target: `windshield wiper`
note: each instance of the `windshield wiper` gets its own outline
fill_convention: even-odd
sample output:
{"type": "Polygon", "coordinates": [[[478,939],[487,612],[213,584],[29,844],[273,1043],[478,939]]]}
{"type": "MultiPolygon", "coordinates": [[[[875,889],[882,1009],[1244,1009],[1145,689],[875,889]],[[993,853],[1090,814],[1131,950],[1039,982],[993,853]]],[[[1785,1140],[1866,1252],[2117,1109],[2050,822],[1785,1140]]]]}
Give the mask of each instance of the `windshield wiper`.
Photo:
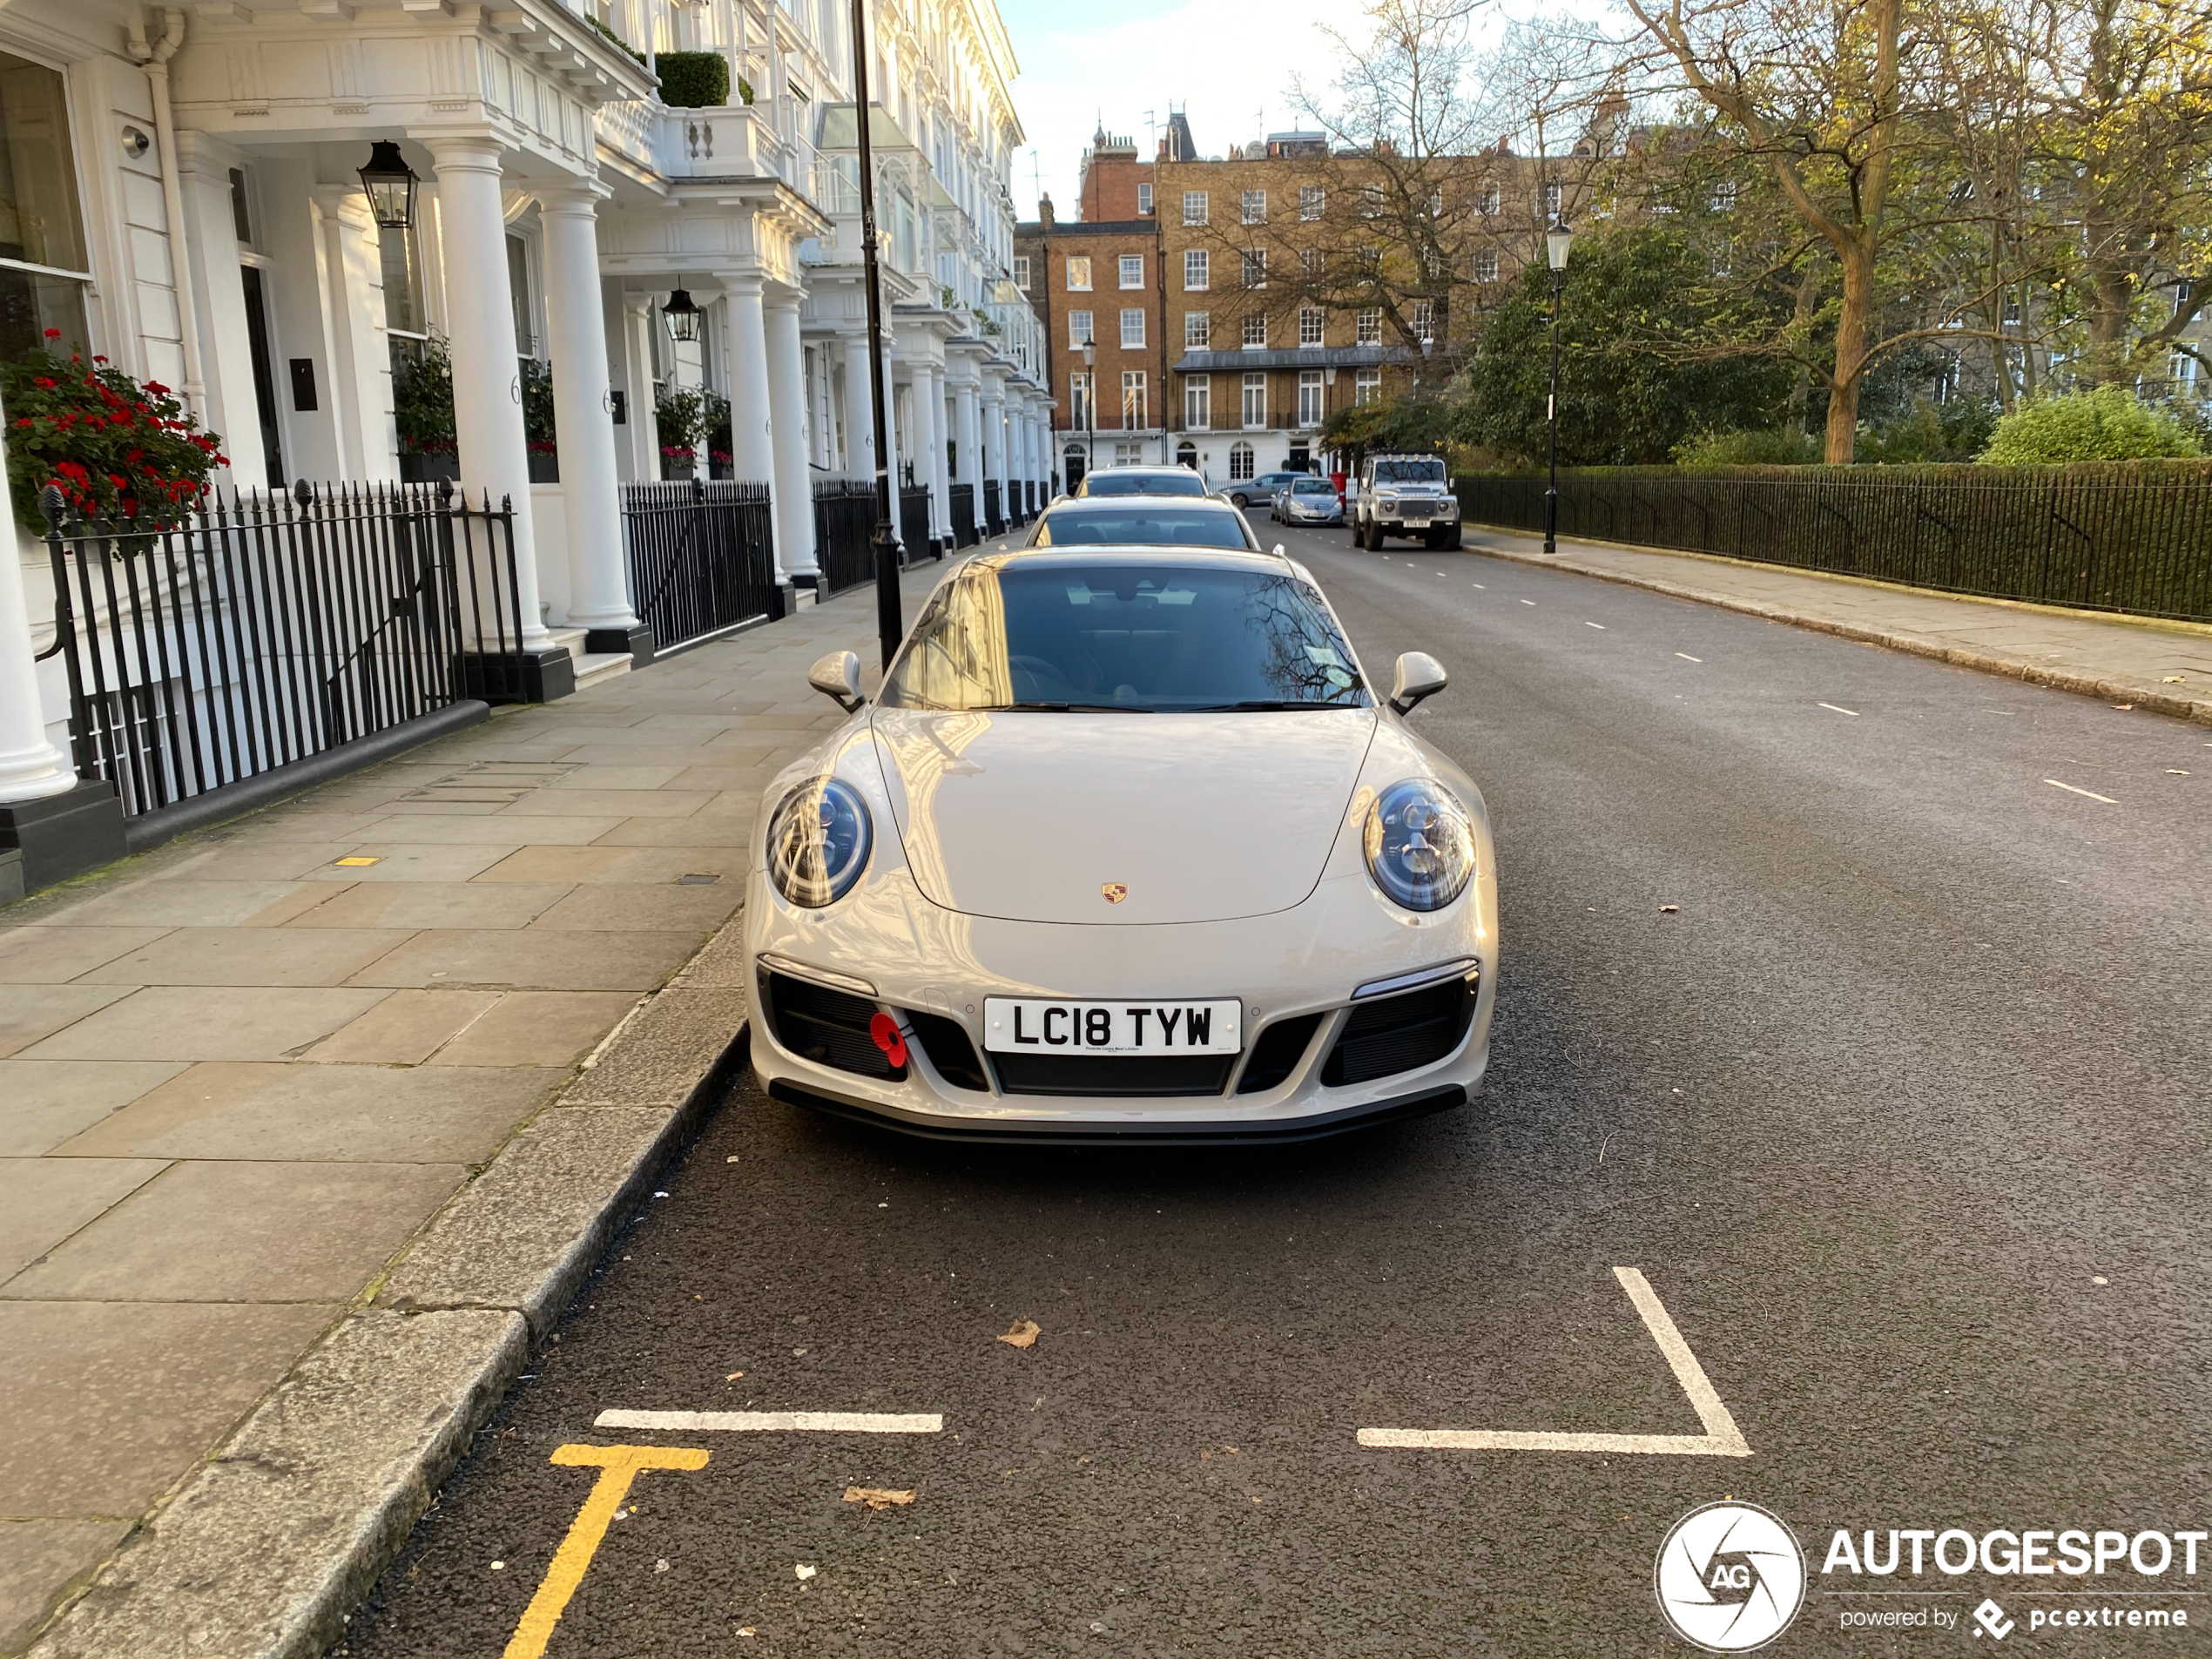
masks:
{"type": "Polygon", "coordinates": [[[1150,707],[1109,704],[1077,703],[1056,701],[1025,701],[997,705],[989,705],[973,711],[1025,711],[1150,713],[1155,711],[1150,707]]]}
{"type": "Polygon", "coordinates": [[[1255,711],[1323,710],[1359,706],[1355,705],[1310,700],[1283,700],[1253,699],[1210,705],[1195,705],[1180,711],[1198,712],[1227,711],[1255,711]]]}

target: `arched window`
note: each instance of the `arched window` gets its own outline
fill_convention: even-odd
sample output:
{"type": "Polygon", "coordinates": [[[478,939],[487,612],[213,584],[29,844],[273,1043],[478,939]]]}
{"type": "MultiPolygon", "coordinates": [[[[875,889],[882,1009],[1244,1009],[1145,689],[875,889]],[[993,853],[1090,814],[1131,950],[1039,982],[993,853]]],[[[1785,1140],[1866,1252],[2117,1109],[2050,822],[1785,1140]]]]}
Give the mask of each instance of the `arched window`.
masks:
{"type": "Polygon", "coordinates": [[[1198,464],[1197,447],[1193,442],[1184,441],[1178,445],[1177,454],[1177,464],[1196,471],[1198,464]]]}
{"type": "Polygon", "coordinates": [[[1251,444],[1240,440],[1232,444],[1230,452],[1229,477],[1231,482],[1248,481],[1255,477],[1255,453],[1251,444]]]}

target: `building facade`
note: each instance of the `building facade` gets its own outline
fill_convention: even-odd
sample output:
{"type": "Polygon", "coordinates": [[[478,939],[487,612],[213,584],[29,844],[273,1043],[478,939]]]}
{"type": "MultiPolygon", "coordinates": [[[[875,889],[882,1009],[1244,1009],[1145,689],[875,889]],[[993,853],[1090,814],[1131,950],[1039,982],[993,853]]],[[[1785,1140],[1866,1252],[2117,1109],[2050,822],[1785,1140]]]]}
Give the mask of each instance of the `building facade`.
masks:
{"type": "MultiPolygon", "coordinates": [[[[818,484],[876,475],[861,256],[852,47],[841,8],[762,0],[522,0],[504,9],[419,0],[211,3],[157,10],[108,0],[23,0],[0,17],[0,354],[13,358],[46,340],[174,388],[230,457],[218,483],[248,490],[448,474],[470,496],[513,502],[524,645],[590,672],[615,670],[646,650],[625,568],[622,489],[691,465],[771,487],[777,579],[804,588],[819,580],[812,498],[818,484]],[[411,388],[426,357],[450,363],[452,435],[441,453],[410,442],[411,388]],[[381,226],[359,172],[387,145],[410,173],[407,223],[381,226]],[[684,409],[728,403],[727,429],[664,444],[661,412],[684,409]],[[683,108],[667,101],[678,80],[721,101],[683,108]]],[[[1013,282],[1014,55],[991,0],[870,0],[867,64],[882,254],[887,413],[896,474],[927,492],[927,536],[949,545],[961,502],[981,526],[988,495],[1004,515],[1049,475],[1051,399],[1041,326],[1013,282]]],[[[0,801],[71,779],[9,754],[66,751],[67,693],[51,659],[34,670],[0,662],[0,801]]],[[[51,644],[51,582],[37,537],[18,535],[21,601],[0,604],[0,658],[51,644]]]]}
{"type": "Polygon", "coordinates": [[[1167,460],[1167,338],[1158,223],[1153,211],[1151,164],[1141,162],[1136,142],[1100,130],[1081,160],[1081,219],[1061,222],[1049,197],[1039,202],[1039,218],[1016,228],[1015,280],[1031,307],[1043,342],[1045,380],[1057,401],[1053,461],[1062,488],[1071,488],[1090,467],[1167,460]]]}

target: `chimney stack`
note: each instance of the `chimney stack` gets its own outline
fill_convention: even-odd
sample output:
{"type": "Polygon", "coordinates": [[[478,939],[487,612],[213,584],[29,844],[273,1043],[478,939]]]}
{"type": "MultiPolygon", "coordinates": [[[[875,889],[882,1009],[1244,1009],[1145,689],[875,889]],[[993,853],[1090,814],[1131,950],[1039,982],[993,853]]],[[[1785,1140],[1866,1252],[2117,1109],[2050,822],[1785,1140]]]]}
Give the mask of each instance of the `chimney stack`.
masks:
{"type": "Polygon", "coordinates": [[[1041,226],[1048,231],[1055,226],[1055,216],[1054,206],[1049,193],[1041,195],[1038,205],[1038,218],[1041,226]]]}

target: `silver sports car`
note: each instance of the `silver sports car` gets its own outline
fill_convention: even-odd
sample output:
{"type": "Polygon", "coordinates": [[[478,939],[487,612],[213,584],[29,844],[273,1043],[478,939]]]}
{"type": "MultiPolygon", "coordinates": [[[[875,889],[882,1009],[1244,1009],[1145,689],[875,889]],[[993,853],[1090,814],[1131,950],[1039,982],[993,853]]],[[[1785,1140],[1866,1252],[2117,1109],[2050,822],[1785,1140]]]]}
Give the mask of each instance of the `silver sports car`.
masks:
{"type": "Polygon", "coordinates": [[[1498,949],[1496,868],[1485,803],[1470,778],[1410,730],[1404,715],[1446,682],[1433,658],[1402,656],[1387,691],[1371,681],[1307,570],[1285,556],[1241,550],[1056,546],[975,556],[950,570],[924,608],[873,701],[849,651],[822,659],[810,677],[850,718],[766,789],[744,916],[754,1067],[772,1097],[938,1136],[1100,1143],[1299,1139],[1460,1106],[1485,1072],[1498,949]]]}

